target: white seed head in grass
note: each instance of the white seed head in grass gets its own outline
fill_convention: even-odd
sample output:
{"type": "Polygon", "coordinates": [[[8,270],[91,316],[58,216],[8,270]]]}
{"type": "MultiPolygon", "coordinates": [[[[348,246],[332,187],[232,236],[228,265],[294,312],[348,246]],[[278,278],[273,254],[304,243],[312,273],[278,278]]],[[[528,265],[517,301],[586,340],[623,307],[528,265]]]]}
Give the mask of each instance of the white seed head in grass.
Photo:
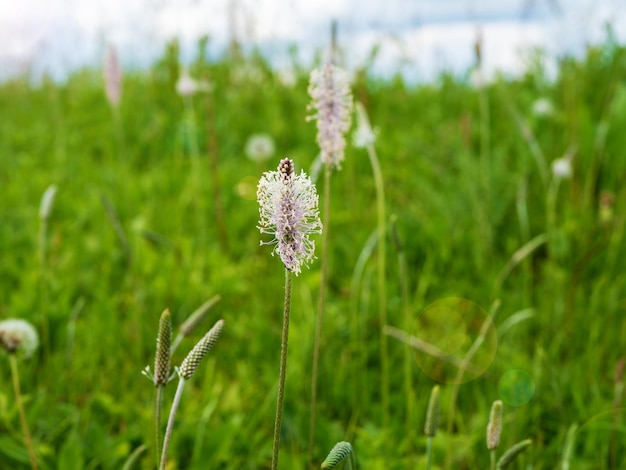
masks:
{"type": "Polygon", "coordinates": [[[296,274],[300,273],[302,264],[308,265],[314,258],[315,243],[309,237],[313,234],[318,234],[322,232],[322,225],[319,217],[318,204],[318,196],[315,187],[308,176],[303,172],[295,174],[293,161],[289,159],[282,159],[276,171],[266,172],[260,179],[257,190],[257,197],[260,207],[260,218],[258,227],[261,233],[269,234],[275,237],[270,241],[260,243],[276,245],[272,253],[277,253],[286,268],[296,274]]]}
{"type": "Polygon", "coordinates": [[[33,326],[29,322],[19,319],[8,319],[0,322],[0,345],[10,353],[20,352],[25,357],[30,357],[37,348],[39,344],[38,334],[33,326]]]}
{"type": "Polygon", "coordinates": [[[345,140],[344,135],[351,125],[352,97],[350,88],[349,77],[346,71],[330,64],[326,65],[311,72],[308,92],[312,100],[310,108],[315,110],[315,114],[307,118],[317,120],[317,141],[321,150],[322,160],[324,164],[339,168],[344,158],[345,140]]]}
{"type": "Polygon", "coordinates": [[[487,448],[490,450],[496,449],[499,445],[502,428],[502,412],[503,402],[500,400],[496,400],[492,405],[487,428],[487,435],[486,439],[487,443],[487,448]]]}
{"type": "Polygon", "coordinates": [[[106,95],[109,102],[113,107],[118,107],[121,100],[122,68],[117,55],[116,50],[110,46],[107,49],[104,60],[104,67],[103,71],[106,95]]]}
{"type": "Polygon", "coordinates": [[[356,129],[353,134],[353,143],[356,148],[364,148],[374,144],[377,134],[377,130],[373,130],[370,124],[368,116],[364,106],[360,102],[356,102],[356,112],[357,124],[356,129]]]}
{"type": "Polygon", "coordinates": [[[219,320],[194,347],[188,354],[182,363],[178,370],[179,376],[186,380],[192,376],[201,361],[216,343],[220,336],[224,325],[224,320],[219,320]]]}
{"type": "Polygon", "coordinates": [[[187,69],[183,68],[178,79],[176,83],[176,92],[181,96],[185,97],[194,95],[200,92],[207,92],[212,91],[212,86],[208,81],[204,80],[196,80],[192,77],[187,69]]]}
{"type": "Polygon", "coordinates": [[[245,152],[248,158],[253,161],[264,161],[270,158],[274,154],[275,148],[274,142],[271,136],[263,133],[253,134],[247,140],[245,148],[245,152]]]}
{"type": "Polygon", "coordinates": [[[50,217],[55,196],[58,188],[54,185],[50,185],[45,191],[42,197],[39,210],[39,216],[41,220],[48,220],[50,217]]]}

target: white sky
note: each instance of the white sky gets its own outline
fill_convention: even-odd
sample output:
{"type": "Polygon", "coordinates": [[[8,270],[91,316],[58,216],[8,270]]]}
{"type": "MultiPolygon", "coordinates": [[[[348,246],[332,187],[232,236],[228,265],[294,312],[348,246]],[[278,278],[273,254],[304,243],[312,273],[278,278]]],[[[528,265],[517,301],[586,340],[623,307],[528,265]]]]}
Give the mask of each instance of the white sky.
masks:
{"type": "Polygon", "coordinates": [[[106,44],[114,44],[126,65],[137,66],[145,65],[162,53],[164,41],[176,35],[181,38],[184,54],[190,56],[200,35],[209,34],[211,38],[211,52],[217,56],[233,33],[246,45],[257,44],[278,67],[288,63],[288,45],[298,44],[301,56],[306,61],[329,43],[329,20],[337,19],[339,26],[339,41],[345,52],[349,67],[363,62],[375,44],[381,44],[381,53],[376,63],[377,70],[387,73],[401,67],[404,72],[422,79],[430,78],[443,69],[465,72],[473,62],[473,45],[479,28],[482,34],[484,64],[487,70],[519,71],[523,66],[520,52],[534,46],[542,46],[554,56],[565,52],[580,53],[586,44],[603,40],[605,23],[610,19],[620,41],[626,43],[626,0],[616,0],[16,0],[0,0],[0,76],[26,70],[47,71],[58,77],[83,64],[99,64],[106,44]]]}

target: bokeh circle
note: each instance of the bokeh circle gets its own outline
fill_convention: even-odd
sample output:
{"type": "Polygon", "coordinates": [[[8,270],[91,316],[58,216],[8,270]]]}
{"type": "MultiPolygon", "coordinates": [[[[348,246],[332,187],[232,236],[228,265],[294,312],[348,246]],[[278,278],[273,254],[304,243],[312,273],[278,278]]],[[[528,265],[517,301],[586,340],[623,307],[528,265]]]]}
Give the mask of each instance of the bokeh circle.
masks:
{"type": "Polygon", "coordinates": [[[535,392],[535,383],[531,375],[525,371],[520,369],[512,369],[505,372],[501,377],[498,384],[498,392],[503,402],[509,405],[517,407],[527,405],[533,397],[535,392]]]}
{"type": "Polygon", "coordinates": [[[437,382],[448,384],[461,384],[474,380],[484,374],[494,360],[497,349],[497,332],[489,313],[474,302],[467,299],[456,297],[449,297],[437,301],[430,305],[417,317],[411,332],[411,342],[414,359],[423,372],[437,382]]]}

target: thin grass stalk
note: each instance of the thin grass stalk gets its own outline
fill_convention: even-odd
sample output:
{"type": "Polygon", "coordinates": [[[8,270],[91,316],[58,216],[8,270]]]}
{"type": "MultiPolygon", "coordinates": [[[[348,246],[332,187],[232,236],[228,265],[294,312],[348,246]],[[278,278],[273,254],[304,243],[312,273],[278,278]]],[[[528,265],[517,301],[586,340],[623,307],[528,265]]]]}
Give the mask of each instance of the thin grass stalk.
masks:
{"type": "Polygon", "coordinates": [[[198,237],[198,242],[200,246],[205,246],[207,238],[206,229],[207,225],[205,222],[205,213],[202,202],[205,198],[201,197],[202,175],[198,139],[197,125],[195,112],[191,94],[183,97],[185,113],[185,120],[191,165],[191,201],[195,201],[197,205],[196,210],[198,237]]]}
{"type": "Polygon", "coordinates": [[[368,144],[367,149],[374,177],[376,190],[377,210],[378,250],[377,276],[378,294],[378,303],[380,330],[381,379],[381,391],[383,414],[383,424],[386,430],[389,423],[389,373],[387,336],[383,332],[383,328],[387,325],[386,296],[386,238],[385,234],[386,230],[384,183],[382,173],[377,155],[373,144],[368,144]]]}
{"type": "Polygon", "coordinates": [[[12,379],[15,397],[25,442],[29,456],[30,463],[33,470],[37,470],[38,468],[31,435],[26,418],[19,382],[19,370],[15,353],[10,353],[9,355],[12,379]]]}
{"type": "MultiPolygon", "coordinates": [[[[404,331],[410,331],[411,325],[411,320],[409,306],[408,283],[406,256],[404,245],[397,232],[396,219],[394,214],[392,226],[392,239],[396,247],[398,260],[398,273],[400,282],[404,331]]],[[[406,420],[406,433],[409,446],[414,442],[414,403],[413,383],[411,364],[411,358],[412,352],[409,345],[405,345],[403,366],[404,372],[404,393],[407,401],[406,420]]],[[[383,332],[387,335],[387,332],[383,328],[383,332]]]]}
{"type": "Polygon", "coordinates": [[[283,321],[283,326],[281,344],[281,352],[279,378],[279,383],[277,399],[276,414],[273,441],[272,464],[271,466],[272,470],[276,470],[278,466],[278,455],[280,440],[280,433],[282,418],[284,395],[286,373],[288,346],[289,320],[291,304],[292,276],[289,270],[285,268],[285,291],[283,321]]]}
{"type": "Polygon", "coordinates": [[[139,460],[141,456],[147,449],[146,445],[141,445],[135,449],[127,459],[122,468],[122,470],[130,470],[134,467],[135,463],[139,460]]]}
{"type": "Polygon", "coordinates": [[[216,128],[215,107],[212,93],[207,93],[207,125],[208,147],[207,151],[208,155],[210,185],[212,191],[212,195],[211,199],[213,204],[218,240],[221,248],[223,252],[228,253],[229,249],[228,238],[228,233],[226,225],[225,214],[221,188],[221,183],[219,169],[219,148],[216,128]]]}
{"type": "Polygon", "coordinates": [[[452,428],[454,421],[454,417],[456,409],[456,402],[460,385],[465,373],[470,365],[473,357],[483,343],[487,334],[490,325],[492,325],[500,305],[500,301],[496,299],[491,308],[488,316],[483,323],[480,330],[479,335],[463,358],[462,363],[458,370],[454,380],[454,384],[450,404],[449,418],[447,430],[448,434],[452,434],[452,428]]]}
{"type": "MultiPolygon", "coordinates": [[[[351,339],[352,345],[351,350],[356,354],[356,363],[354,367],[355,375],[355,382],[354,387],[351,387],[354,392],[352,402],[354,405],[353,409],[357,411],[361,407],[367,407],[365,400],[365,394],[368,389],[365,385],[365,380],[364,375],[366,370],[365,323],[362,319],[361,311],[368,310],[362,306],[368,302],[362,302],[363,296],[359,294],[365,290],[361,287],[364,283],[366,266],[378,241],[378,232],[375,228],[366,241],[356,261],[351,278],[351,291],[353,294],[352,306],[353,310],[352,318],[353,322],[351,329],[351,339]]],[[[370,291],[365,291],[368,295],[370,291]]]]}
{"type": "Polygon", "coordinates": [[[426,446],[426,464],[425,466],[426,470],[430,470],[431,468],[432,456],[432,448],[433,436],[429,436],[427,437],[426,446]]]}
{"type": "Polygon", "coordinates": [[[309,462],[313,462],[317,397],[317,390],[319,366],[319,356],[321,337],[322,323],[328,267],[328,253],[330,201],[330,181],[331,169],[330,165],[325,165],[324,178],[323,211],[323,219],[322,224],[324,228],[322,235],[322,247],[320,273],[321,277],[317,309],[315,335],[313,357],[311,392],[311,403],[308,452],[309,462]]]}
{"type": "Polygon", "coordinates": [[[490,122],[489,99],[487,87],[482,87],[479,94],[480,118],[480,158],[482,166],[483,188],[486,204],[486,210],[485,219],[488,223],[483,228],[486,238],[484,247],[492,247],[493,234],[490,216],[492,212],[492,193],[491,189],[492,173],[492,169],[490,151],[490,122]]]}
{"type": "Polygon", "coordinates": [[[38,238],[38,250],[40,269],[40,290],[41,294],[40,301],[40,309],[42,321],[42,340],[44,355],[47,358],[50,352],[49,347],[49,330],[48,307],[49,302],[48,279],[49,275],[48,258],[48,249],[49,241],[48,237],[49,229],[49,221],[53,204],[57,189],[55,185],[51,185],[46,190],[42,196],[39,213],[40,224],[38,238]]]}
{"type": "Polygon", "coordinates": [[[179,377],[179,381],[172,405],[166,429],[160,461],[159,470],[166,470],[167,455],[173,431],[175,417],[179,406],[186,381],[183,377],[179,377]]]}
{"type": "Polygon", "coordinates": [[[439,427],[440,415],[440,387],[436,384],[432,389],[429,399],[425,424],[424,427],[424,432],[427,437],[426,460],[426,470],[430,470],[432,458],[432,441],[436,434],[439,427]]]}

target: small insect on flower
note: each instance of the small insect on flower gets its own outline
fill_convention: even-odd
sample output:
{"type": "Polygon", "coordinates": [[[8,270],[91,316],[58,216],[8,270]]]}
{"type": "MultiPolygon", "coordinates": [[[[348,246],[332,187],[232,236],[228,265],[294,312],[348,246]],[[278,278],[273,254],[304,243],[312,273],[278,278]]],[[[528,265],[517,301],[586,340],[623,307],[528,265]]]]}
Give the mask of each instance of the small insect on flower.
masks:
{"type": "Polygon", "coordinates": [[[312,234],[321,234],[322,228],[318,208],[318,196],[315,187],[308,176],[303,172],[295,174],[293,161],[288,158],[281,160],[277,171],[266,172],[260,179],[257,190],[257,197],[260,207],[260,218],[258,227],[261,233],[270,234],[275,238],[268,242],[261,241],[261,245],[266,244],[276,245],[271,255],[277,252],[286,268],[298,275],[303,264],[309,264],[314,257],[315,243],[308,237],[312,234]]]}

